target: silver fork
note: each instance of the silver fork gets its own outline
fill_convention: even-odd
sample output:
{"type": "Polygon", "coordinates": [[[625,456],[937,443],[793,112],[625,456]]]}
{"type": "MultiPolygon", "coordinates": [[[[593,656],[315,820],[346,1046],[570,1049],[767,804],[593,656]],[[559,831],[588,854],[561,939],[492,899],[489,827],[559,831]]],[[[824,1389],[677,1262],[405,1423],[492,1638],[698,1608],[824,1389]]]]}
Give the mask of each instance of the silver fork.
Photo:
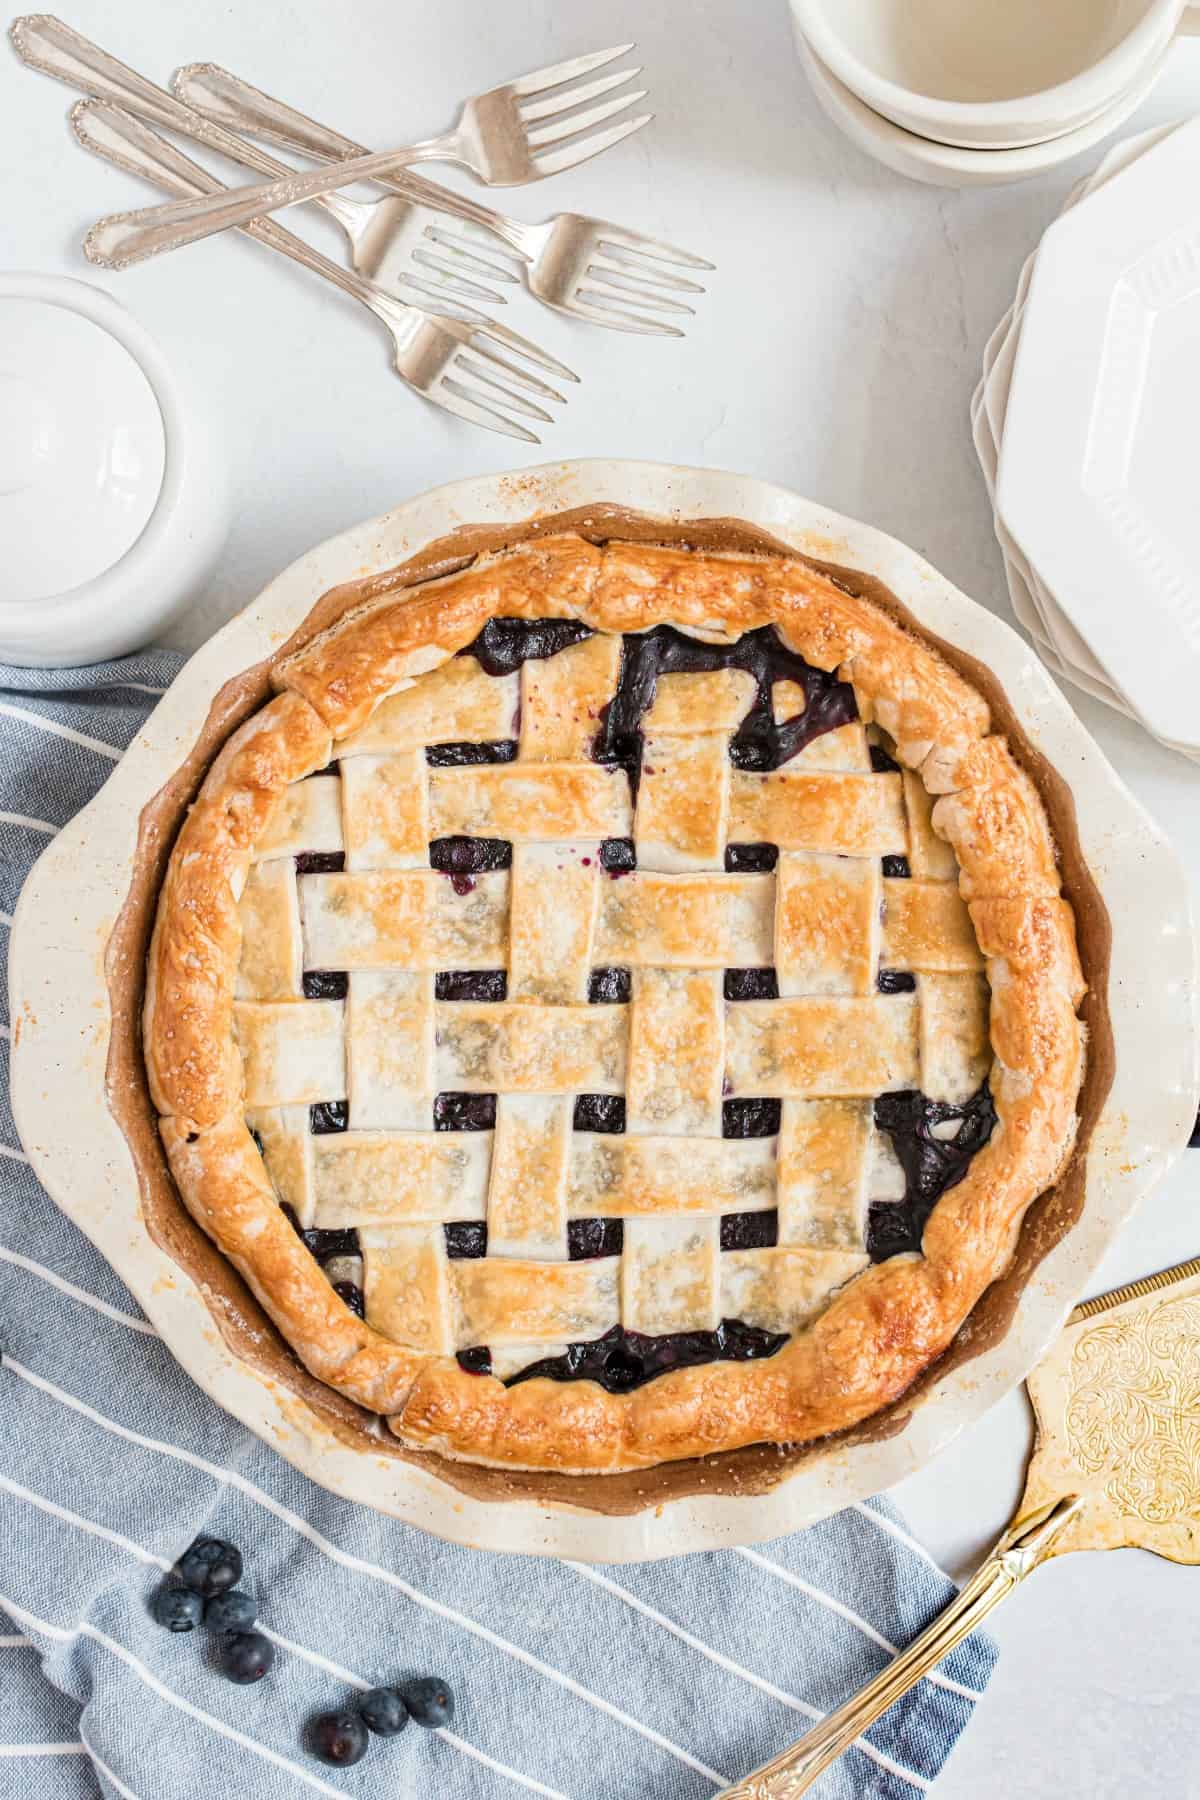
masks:
{"type": "MultiPolygon", "coordinates": [[[[382,283],[403,278],[410,264],[467,278],[478,271],[479,240],[454,235],[433,212],[451,213],[498,236],[521,259],[520,267],[530,291],[547,305],[595,323],[627,331],[681,335],[675,324],[637,309],[638,304],[668,315],[692,314],[693,308],[670,295],[703,293],[704,288],[661,267],[663,263],[702,270],[714,267],[704,259],[602,220],[566,213],[537,224],[526,224],[407,172],[378,178],[397,198],[375,203],[345,202],[355,213],[340,220],[352,241],[354,266],[382,283]],[[429,246],[436,245],[445,261],[435,261],[429,246]]],[[[175,94],[196,112],[221,125],[268,139],[325,162],[367,155],[366,149],[212,64],[191,64],[178,71],[171,84],[175,94]]]]}
{"type": "Polygon", "coordinates": [[[439,160],[462,166],[488,185],[513,185],[539,180],[590,159],[648,123],[652,115],[644,114],[603,125],[645,95],[645,90],[615,94],[579,111],[581,94],[587,101],[624,84],[628,73],[619,70],[581,87],[564,86],[623,55],[630,46],[622,45],[539,70],[465,101],[457,124],[447,133],[403,148],[360,157],[329,168],[206,197],[106,217],[91,228],[84,240],[84,253],[99,266],[121,268],[256,218],[413,162],[439,160]]]}
{"type": "MultiPolygon", "coordinates": [[[[287,165],[190,108],[172,94],[157,86],[55,17],[32,14],[15,20],[10,31],[15,50],[27,66],[97,98],[111,100],[137,115],[193,139],[229,158],[270,176],[294,174],[287,165]]],[[[433,262],[429,279],[397,259],[388,277],[432,299],[475,300],[503,304],[503,296],[455,271],[433,262]]],[[[320,200],[346,232],[353,246],[367,230],[369,206],[335,194],[320,200]]],[[[470,264],[471,274],[485,273],[504,281],[515,280],[511,267],[477,258],[470,264]]],[[[356,260],[360,272],[371,279],[376,271],[356,260]]]]}
{"type": "MultiPolygon", "coordinates": [[[[392,336],[396,373],[429,400],[471,423],[537,444],[541,440],[508,415],[508,409],[548,423],[552,416],[527,395],[562,402],[563,395],[511,359],[518,357],[574,381],[572,371],[520,336],[493,322],[476,325],[409,306],[327,258],[271,221],[255,220],[241,227],[261,242],[299,262],[369,308],[392,336]],[[509,382],[526,391],[515,393],[509,382]]],[[[223,191],[215,178],[140,120],[106,101],[79,100],[71,112],[72,127],[81,144],[97,155],[174,193],[211,194],[223,191]]]]}

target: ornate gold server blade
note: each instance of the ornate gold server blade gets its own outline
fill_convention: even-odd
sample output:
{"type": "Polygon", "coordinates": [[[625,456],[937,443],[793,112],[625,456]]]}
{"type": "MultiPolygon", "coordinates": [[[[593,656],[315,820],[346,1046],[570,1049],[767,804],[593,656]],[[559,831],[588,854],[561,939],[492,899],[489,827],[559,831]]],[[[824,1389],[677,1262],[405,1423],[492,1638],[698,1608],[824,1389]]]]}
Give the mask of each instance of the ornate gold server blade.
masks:
{"type": "Polygon", "coordinates": [[[714,1800],[794,1800],[880,1715],[978,1626],[1000,1601],[1043,1561],[1069,1551],[1137,1546],[1181,1563],[1200,1563],[1200,1258],[1196,1258],[1076,1306],[1059,1340],[1027,1381],[1038,1427],[1022,1500],[1005,1535],[945,1611],[873,1681],[781,1755],[714,1800]]]}

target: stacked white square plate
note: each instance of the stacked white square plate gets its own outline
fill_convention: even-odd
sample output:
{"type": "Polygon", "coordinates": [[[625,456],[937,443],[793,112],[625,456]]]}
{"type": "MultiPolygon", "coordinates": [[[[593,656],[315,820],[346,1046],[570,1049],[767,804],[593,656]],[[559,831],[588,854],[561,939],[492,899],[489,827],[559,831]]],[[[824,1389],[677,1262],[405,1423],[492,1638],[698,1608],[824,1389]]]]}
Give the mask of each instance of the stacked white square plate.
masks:
{"type": "Polygon", "coordinates": [[[1022,272],[1014,304],[991,335],[971,409],[974,439],[992,502],[1014,610],[1052,671],[1141,724],[1164,744],[1200,761],[1200,241],[1200,123],[1199,119],[1134,137],[1111,150],[1092,177],[1078,185],[1022,272]]]}

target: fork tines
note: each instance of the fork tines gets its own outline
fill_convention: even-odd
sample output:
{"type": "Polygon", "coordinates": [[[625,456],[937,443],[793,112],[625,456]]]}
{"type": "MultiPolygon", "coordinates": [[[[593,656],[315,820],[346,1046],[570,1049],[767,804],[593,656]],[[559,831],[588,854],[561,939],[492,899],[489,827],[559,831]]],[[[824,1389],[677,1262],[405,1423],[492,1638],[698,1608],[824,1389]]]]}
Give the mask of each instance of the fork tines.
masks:
{"type": "Polygon", "coordinates": [[[529,395],[564,404],[566,397],[516,361],[519,357],[575,383],[579,376],[535,344],[495,321],[467,330],[451,327],[462,344],[428,392],[431,399],[470,423],[535,444],[541,439],[508,415],[513,411],[543,423],[552,423],[552,415],[529,395]]]}
{"type": "Polygon", "coordinates": [[[562,62],[528,74],[509,84],[522,118],[532,162],[541,176],[562,172],[615,145],[651,121],[651,112],[622,119],[603,130],[594,129],[646,97],[647,89],[614,93],[642,72],[640,67],[615,71],[578,87],[567,85],[626,54],[634,47],[631,42],[562,62]],[[541,99],[529,99],[534,95],[547,95],[541,99]],[[613,97],[601,101],[606,93],[613,97]]]}
{"type": "Polygon", "coordinates": [[[600,228],[596,248],[586,264],[573,296],[573,311],[594,323],[639,334],[683,336],[681,329],[671,322],[671,316],[694,316],[695,308],[676,296],[683,294],[700,295],[705,287],[678,274],[664,264],[707,270],[715,266],[699,257],[638,234],[605,224],[600,228]]]}

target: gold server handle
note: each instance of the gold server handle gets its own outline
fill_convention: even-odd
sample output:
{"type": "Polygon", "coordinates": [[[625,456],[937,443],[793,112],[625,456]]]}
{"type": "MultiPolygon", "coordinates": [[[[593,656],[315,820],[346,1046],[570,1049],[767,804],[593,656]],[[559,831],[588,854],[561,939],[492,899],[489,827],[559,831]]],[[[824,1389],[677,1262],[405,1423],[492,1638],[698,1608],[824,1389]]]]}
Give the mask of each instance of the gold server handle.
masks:
{"type": "Polygon", "coordinates": [[[796,1800],[871,1724],[983,1622],[993,1609],[1049,1555],[1054,1539],[1083,1503],[1076,1497],[1068,1497],[1015,1522],[971,1579],[938,1618],[866,1686],[779,1756],[716,1796],[714,1800],[796,1800]]]}

